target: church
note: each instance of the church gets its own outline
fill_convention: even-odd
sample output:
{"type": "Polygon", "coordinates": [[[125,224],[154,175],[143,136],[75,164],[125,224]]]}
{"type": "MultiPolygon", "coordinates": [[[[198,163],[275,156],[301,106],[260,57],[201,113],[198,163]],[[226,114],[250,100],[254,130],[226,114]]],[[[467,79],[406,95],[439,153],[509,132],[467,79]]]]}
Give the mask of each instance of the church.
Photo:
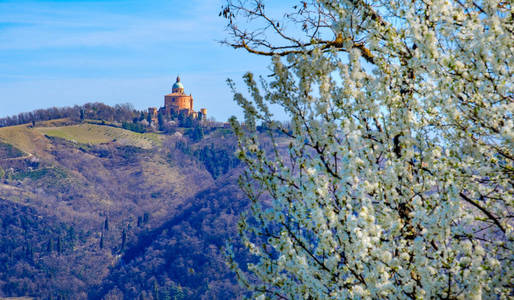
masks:
{"type": "Polygon", "coordinates": [[[199,112],[194,111],[193,106],[193,98],[191,94],[187,95],[184,91],[184,87],[181,81],[179,76],[177,76],[176,82],[173,84],[171,93],[164,96],[164,106],[158,110],[154,107],[151,107],[147,110],[152,117],[152,121],[157,119],[158,113],[168,116],[181,114],[185,114],[194,118],[205,119],[206,117],[207,111],[205,108],[201,108],[199,112]]]}

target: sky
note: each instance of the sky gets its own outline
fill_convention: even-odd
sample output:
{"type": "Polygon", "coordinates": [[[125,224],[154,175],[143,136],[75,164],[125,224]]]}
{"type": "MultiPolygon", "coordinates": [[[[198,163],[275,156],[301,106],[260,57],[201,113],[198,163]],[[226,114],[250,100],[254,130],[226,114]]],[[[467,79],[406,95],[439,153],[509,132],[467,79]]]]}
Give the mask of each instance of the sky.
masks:
{"type": "Polygon", "coordinates": [[[101,102],[111,105],[130,102],[137,109],[163,105],[165,94],[169,93],[177,75],[180,75],[186,93],[193,95],[195,109],[206,107],[209,115],[223,122],[232,115],[241,116],[241,111],[234,102],[232,94],[226,83],[227,78],[234,79],[240,91],[246,90],[240,77],[248,70],[261,75],[269,75],[269,58],[252,55],[242,50],[236,50],[218,43],[226,37],[225,20],[217,16],[223,0],[91,0],[87,1],[59,0],[48,1],[0,0],[0,117],[43,108],[79,105],[89,102],[101,102]]]}

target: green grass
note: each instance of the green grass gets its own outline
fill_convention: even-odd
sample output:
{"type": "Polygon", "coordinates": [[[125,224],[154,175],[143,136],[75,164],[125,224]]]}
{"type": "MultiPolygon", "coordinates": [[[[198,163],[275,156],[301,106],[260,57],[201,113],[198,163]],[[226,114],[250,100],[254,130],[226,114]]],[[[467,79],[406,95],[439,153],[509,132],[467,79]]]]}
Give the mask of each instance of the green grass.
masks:
{"type": "Polygon", "coordinates": [[[64,139],[81,144],[99,144],[111,142],[117,142],[122,145],[126,145],[133,146],[145,149],[149,149],[153,147],[161,145],[161,138],[158,134],[152,133],[138,133],[110,126],[106,126],[91,124],[79,124],[79,125],[56,127],[40,127],[35,129],[46,135],[64,139]]]}
{"type": "Polygon", "coordinates": [[[24,155],[31,154],[41,158],[52,159],[52,156],[47,152],[51,147],[51,141],[44,136],[60,138],[75,143],[80,147],[87,147],[93,145],[112,142],[122,146],[131,146],[143,149],[149,149],[160,146],[165,136],[157,133],[138,133],[107,125],[99,125],[86,123],[73,125],[68,125],[69,121],[65,119],[38,123],[37,127],[33,128],[27,124],[0,128],[0,143],[7,146],[2,146],[4,150],[0,149],[0,159],[21,157],[20,152],[24,155]],[[8,154],[2,153],[2,151],[8,152],[8,154]]]}
{"type": "Polygon", "coordinates": [[[37,152],[38,148],[44,147],[38,143],[38,136],[43,137],[39,133],[25,125],[18,125],[16,126],[12,126],[0,128],[0,141],[11,145],[26,153],[33,153],[37,152]]]}

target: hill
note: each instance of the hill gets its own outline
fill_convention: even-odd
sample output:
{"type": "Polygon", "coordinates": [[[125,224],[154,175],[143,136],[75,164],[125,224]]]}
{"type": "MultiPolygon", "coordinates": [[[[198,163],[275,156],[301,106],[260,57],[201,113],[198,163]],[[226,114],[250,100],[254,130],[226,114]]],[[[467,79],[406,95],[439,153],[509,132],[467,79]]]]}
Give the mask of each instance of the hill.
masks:
{"type": "Polygon", "coordinates": [[[232,184],[237,181],[239,171],[233,170],[222,178],[212,187],[197,194],[180,208],[180,212],[158,227],[139,235],[138,239],[131,243],[121,258],[122,263],[113,268],[96,293],[89,296],[93,299],[104,299],[106,295],[116,298],[134,299],[142,295],[146,299],[172,299],[176,298],[193,299],[234,299],[240,297],[241,291],[225,263],[223,248],[228,240],[235,237],[236,228],[239,212],[245,210],[248,204],[237,185],[232,184]]]}
{"type": "Polygon", "coordinates": [[[128,145],[138,147],[144,149],[149,149],[162,144],[162,136],[152,133],[138,133],[114,127],[89,124],[78,124],[78,125],[54,127],[44,127],[36,128],[36,130],[48,136],[61,138],[81,144],[100,144],[112,142],[116,142],[120,145],[128,145]]]}
{"type": "Polygon", "coordinates": [[[149,299],[171,295],[186,299],[235,297],[239,292],[232,275],[227,272],[220,251],[225,239],[234,234],[237,215],[247,205],[237,186],[238,162],[233,156],[236,140],[227,130],[207,130],[203,138],[190,139],[184,135],[188,130],[179,128],[174,134],[152,133],[138,133],[114,126],[108,122],[80,122],[66,118],[60,119],[0,128],[0,233],[4,238],[0,240],[0,272],[0,297],[16,297],[27,296],[46,299],[131,299],[138,297],[149,299]]]}

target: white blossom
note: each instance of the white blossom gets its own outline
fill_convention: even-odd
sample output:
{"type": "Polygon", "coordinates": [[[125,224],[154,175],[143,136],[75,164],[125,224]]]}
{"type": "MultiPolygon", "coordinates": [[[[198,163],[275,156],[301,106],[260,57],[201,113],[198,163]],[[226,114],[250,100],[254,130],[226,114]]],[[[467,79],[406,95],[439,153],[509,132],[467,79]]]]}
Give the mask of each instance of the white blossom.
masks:
{"type": "MultiPolygon", "coordinates": [[[[379,1],[314,0],[305,2],[306,10],[290,14],[299,25],[302,17],[313,34],[316,22],[307,22],[312,13],[319,12],[321,28],[286,55],[273,55],[271,76],[260,89],[250,73],[245,76],[253,102],[236,92],[235,98],[245,111],[245,127],[233,118],[232,122],[240,145],[238,156],[249,168],[241,178],[241,186],[252,201],[250,217],[241,219],[240,232],[243,242],[255,258],[250,275],[231,263],[243,285],[257,297],[300,299],[308,296],[315,299],[398,299],[418,298],[506,299],[512,296],[513,268],[513,232],[514,108],[514,27],[512,23],[512,4],[507,1],[409,1],[405,0],[379,1]],[[292,118],[287,126],[273,121],[268,104],[277,104],[292,118]],[[272,128],[267,136],[251,129],[248,125],[261,122],[272,128]],[[272,140],[288,145],[288,150],[266,147],[257,142],[272,140]]],[[[273,39],[259,43],[259,35],[250,35],[236,27],[242,38],[254,38],[240,47],[256,50],[274,44],[273,39]]]]}

